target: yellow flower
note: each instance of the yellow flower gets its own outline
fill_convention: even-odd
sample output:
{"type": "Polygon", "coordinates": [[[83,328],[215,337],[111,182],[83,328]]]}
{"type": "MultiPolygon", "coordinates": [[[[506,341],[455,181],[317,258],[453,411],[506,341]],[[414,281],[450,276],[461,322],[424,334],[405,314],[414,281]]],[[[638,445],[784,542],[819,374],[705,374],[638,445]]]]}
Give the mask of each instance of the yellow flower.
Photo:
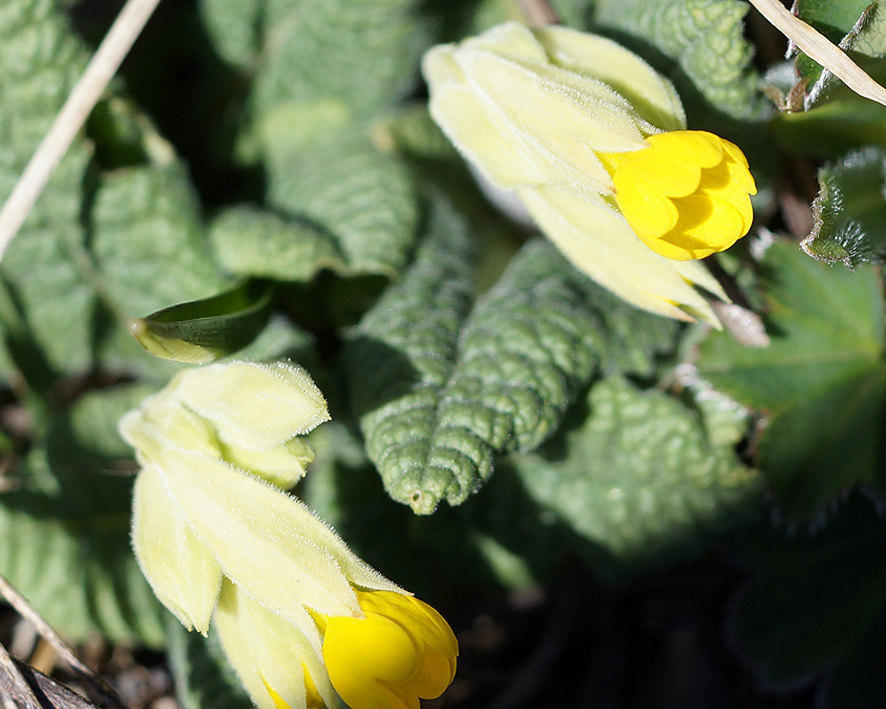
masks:
{"type": "Polygon", "coordinates": [[[207,634],[212,618],[228,657],[256,704],[263,709],[337,707],[339,693],[355,708],[417,706],[420,697],[439,696],[452,680],[458,648],[448,624],[434,611],[388,580],[350,551],[338,535],[281,487],[292,487],[314,455],[299,437],[329,418],[324,398],[304,370],[288,363],[264,364],[236,362],[183,371],[164,389],[124,416],[119,427],[142,467],[136,479],[133,504],[133,545],[139,564],[158,598],[189,628],[207,634]],[[361,657],[368,640],[389,637],[376,628],[382,614],[412,642],[396,644],[378,655],[409,671],[399,675],[373,671],[361,657]],[[390,704],[378,704],[377,688],[391,686],[390,704]],[[332,660],[323,660],[328,642],[335,646],[332,660]],[[351,630],[340,632],[340,621],[352,622],[351,630]]]}
{"type": "Polygon", "coordinates": [[[365,618],[339,616],[326,618],[323,654],[331,681],[346,704],[354,709],[418,709],[420,697],[430,699],[440,696],[454,679],[458,650],[457,641],[445,620],[430,606],[411,596],[383,591],[358,591],[357,596],[365,618]]]}
{"type": "Polygon", "coordinates": [[[626,153],[610,153],[602,158],[613,167],[612,175],[616,201],[623,215],[636,234],[649,248],[675,261],[702,258],[730,247],[749,231],[753,217],[750,195],[757,192],[745,157],[737,146],[711,133],[699,131],[674,131],[652,135],[647,138],[648,148],[626,153]]]}
{"type": "Polygon", "coordinates": [[[504,23],[462,43],[436,46],[423,57],[423,72],[430,88],[430,114],[472,166],[495,188],[514,192],[537,225],[578,268],[629,302],[644,309],[680,319],[700,318],[718,324],[706,300],[693,288],[695,284],[726,300],[720,286],[700,264],[690,261],[728,247],[749,230],[752,217],[749,196],[756,191],[745,158],[736,146],[708,133],[686,131],[684,110],[672,86],[637,56],[610,40],[557,26],[530,29],[516,23],[504,23]]]}

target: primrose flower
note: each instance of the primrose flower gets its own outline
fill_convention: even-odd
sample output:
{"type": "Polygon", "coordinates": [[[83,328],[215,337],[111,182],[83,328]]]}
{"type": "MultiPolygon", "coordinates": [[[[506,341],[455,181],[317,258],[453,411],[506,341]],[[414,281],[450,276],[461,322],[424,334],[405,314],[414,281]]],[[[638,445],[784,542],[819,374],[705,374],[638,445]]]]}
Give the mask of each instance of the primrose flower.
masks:
{"type": "Polygon", "coordinates": [[[337,707],[341,698],[353,709],[417,709],[420,699],[440,696],[454,677],[458,648],[453,632],[438,613],[378,573],[349,550],[343,541],[302,503],[284,491],[303,475],[314,454],[300,436],[329,418],[325,400],[305,370],[288,363],[262,364],[237,362],[183,370],[167,386],[121,419],[120,433],[135,449],[141,468],[134,487],[133,546],[141,568],[159,599],[188,628],[206,634],[213,619],[226,653],[257,706],[266,709],[337,707]]]}
{"type": "Polygon", "coordinates": [[[533,30],[511,21],[458,44],[438,45],[425,54],[422,68],[430,90],[430,114],[472,166],[495,188],[514,191],[536,224],[578,268],[635,306],[682,320],[699,317],[717,325],[716,317],[693,283],[726,300],[718,282],[695,260],[727,248],[749,231],[752,219],[750,197],[756,190],[745,157],[735,145],[711,133],[685,130],[685,114],[673,86],[633,53],[608,39],[553,25],[533,30]]]}

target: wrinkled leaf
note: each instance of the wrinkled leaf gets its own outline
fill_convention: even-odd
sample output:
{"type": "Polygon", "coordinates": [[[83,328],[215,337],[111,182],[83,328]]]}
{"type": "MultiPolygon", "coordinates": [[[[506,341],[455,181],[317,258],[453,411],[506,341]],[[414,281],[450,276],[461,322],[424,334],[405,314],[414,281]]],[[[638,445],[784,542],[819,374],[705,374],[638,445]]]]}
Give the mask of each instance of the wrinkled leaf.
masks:
{"type": "MultiPolygon", "coordinates": [[[[156,648],[163,644],[162,611],[133,557],[129,541],[131,478],[82,471],[76,474],[69,471],[60,478],[62,484],[58,491],[22,491],[0,495],[0,572],[25,596],[53,627],[71,641],[82,640],[97,632],[117,642],[137,641],[156,648]]],[[[32,465],[42,466],[39,453],[32,453],[32,465]]]]}
{"type": "MultiPolygon", "coordinates": [[[[266,162],[268,200],[278,218],[291,219],[292,229],[273,228],[273,247],[284,249],[288,265],[276,264],[274,248],[263,254],[248,250],[250,272],[279,278],[294,270],[299,281],[309,278],[322,264],[350,274],[378,274],[395,277],[415,239],[418,213],[411,179],[405,168],[378,150],[371,140],[373,121],[401,99],[416,81],[419,56],[427,40],[421,16],[412,0],[336,0],[325,2],[250,2],[234,12],[211,0],[204,12],[221,48],[242,61],[257,51],[250,63],[253,79],[249,108],[251,115],[249,130],[242,135],[240,150],[266,162]],[[294,264],[291,238],[300,237],[299,251],[319,264],[294,264]],[[228,26],[248,20],[249,33],[241,27],[228,37],[228,26]]],[[[225,239],[223,259],[245,246],[242,239],[225,239]]],[[[271,229],[274,217],[268,217],[261,228],[271,229]]]]}
{"type": "Polygon", "coordinates": [[[703,417],[675,399],[657,390],[641,391],[620,377],[611,377],[591,387],[585,421],[533,454],[512,456],[511,461],[528,495],[596,547],[594,562],[605,562],[604,570],[659,564],[703,547],[715,534],[746,518],[760,498],[759,476],[739,462],[734,452],[735,438],[724,437],[715,444],[706,432],[703,417]]]}
{"type": "MultiPolygon", "coordinates": [[[[467,252],[451,245],[445,234],[460,227],[432,221],[427,240],[410,270],[367,315],[350,350],[350,372],[369,456],[378,468],[389,494],[420,513],[429,514],[443,498],[453,505],[460,504],[490,476],[495,456],[504,451],[533,449],[555,431],[566,408],[599,365],[606,369],[634,365],[646,371],[653,353],[661,346],[661,319],[635,311],[593,285],[545,241],[527,245],[496,286],[478,301],[466,318],[468,285],[465,281],[467,252]]],[[[672,334],[673,323],[663,325],[672,334]]]]}
{"type": "Polygon", "coordinates": [[[320,99],[340,102],[351,116],[373,115],[399,99],[412,83],[425,38],[415,0],[331,0],[321,3],[304,0],[293,2],[266,0],[259,30],[263,43],[263,62],[258,72],[254,100],[256,115],[262,117],[285,102],[296,104],[310,104],[320,99]]]}
{"type": "MultiPolygon", "coordinates": [[[[80,221],[83,176],[89,156],[86,141],[76,140],[59,166],[38,203],[5,255],[0,270],[31,338],[53,371],[70,372],[88,368],[92,361],[91,321],[97,298],[72,256],[83,249],[84,231],[80,221]]],[[[6,198],[85,65],[89,53],[68,31],[65,20],[53,3],[40,0],[4,3],[0,11],[0,154],[0,200],[6,198]]]]}
{"type": "Polygon", "coordinates": [[[177,162],[169,166],[140,167],[116,171],[104,176],[99,186],[91,216],[92,237],[90,246],[100,281],[97,285],[107,307],[120,316],[124,325],[128,320],[160,309],[172,303],[207,298],[231,283],[223,277],[210,259],[206,235],[201,223],[200,206],[188,180],[185,165],[177,162]]]}
{"type": "Polygon", "coordinates": [[[599,0],[594,18],[600,28],[638,39],[650,44],[676,63],[685,79],[678,75],[675,80],[684,100],[688,101],[692,93],[687,85],[687,78],[694,90],[700,92],[711,108],[736,120],[759,121],[767,115],[768,109],[757,87],[758,77],[751,67],[753,50],[743,36],[743,20],[750,6],[733,0],[615,0],[599,0]]]}
{"type": "Polygon", "coordinates": [[[405,167],[390,156],[382,153],[360,131],[346,130],[327,137],[296,153],[290,153],[278,145],[269,159],[270,177],[269,198],[275,207],[301,221],[312,223],[330,235],[337,250],[343,254],[346,272],[356,274],[368,273],[395,276],[401,268],[414,241],[419,214],[411,176],[405,167]]]}
{"type": "Polygon", "coordinates": [[[345,271],[345,259],[334,239],[327,233],[308,222],[284,219],[269,211],[247,206],[226,209],[212,222],[210,236],[216,258],[225,270],[241,276],[263,277],[284,281],[308,281],[324,268],[345,271]]]}

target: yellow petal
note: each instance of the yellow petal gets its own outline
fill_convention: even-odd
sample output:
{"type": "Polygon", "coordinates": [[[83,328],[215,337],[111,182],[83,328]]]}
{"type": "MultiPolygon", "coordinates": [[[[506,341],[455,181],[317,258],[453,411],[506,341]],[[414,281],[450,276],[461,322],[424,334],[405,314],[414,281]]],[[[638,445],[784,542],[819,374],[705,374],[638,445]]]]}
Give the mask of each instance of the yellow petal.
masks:
{"type": "Polygon", "coordinates": [[[619,172],[616,177],[621,178],[616,181],[616,200],[621,211],[626,217],[638,236],[645,239],[656,239],[674,229],[680,217],[678,210],[672,199],[649,187],[639,180],[625,180],[625,173],[619,172]]]}
{"type": "Polygon", "coordinates": [[[358,592],[365,618],[330,617],[326,621],[323,650],[330,678],[336,690],[352,709],[390,709],[394,707],[418,707],[420,698],[437,698],[448,687],[454,677],[457,643],[447,623],[426,604],[406,594],[374,592],[358,592]]]}
{"type": "Polygon", "coordinates": [[[220,567],[211,552],[195,535],[186,523],[182,511],[165,488],[162,475],[156,466],[148,465],[139,473],[134,487],[132,539],[136,557],[156,596],[189,630],[195,629],[202,634],[206,634],[219,591],[222,576],[220,567]]]}
{"type": "Polygon", "coordinates": [[[729,247],[749,231],[753,217],[749,194],[756,187],[738,148],[711,133],[695,131],[676,131],[649,136],[649,148],[611,158],[614,165],[613,182],[616,188],[615,199],[626,220],[649,248],[668,258],[679,260],[703,258],[729,247]]]}
{"type": "Polygon", "coordinates": [[[702,168],[694,163],[675,159],[670,155],[650,149],[643,149],[623,154],[617,163],[613,180],[620,203],[628,194],[637,193],[641,196],[652,193],[657,196],[678,197],[686,196],[696,191],[699,187],[702,175],[702,168]]]}
{"type": "Polygon", "coordinates": [[[704,168],[710,168],[719,165],[723,158],[723,145],[726,141],[709,132],[684,130],[659,133],[649,137],[648,142],[654,147],[654,152],[671,161],[678,162],[689,162],[704,168]]]}
{"type": "Polygon", "coordinates": [[[746,233],[743,216],[730,202],[705,195],[693,195],[676,201],[680,212],[680,220],[673,230],[659,239],[643,240],[651,249],[669,258],[680,260],[704,258],[712,254],[727,249],[746,233]]]}

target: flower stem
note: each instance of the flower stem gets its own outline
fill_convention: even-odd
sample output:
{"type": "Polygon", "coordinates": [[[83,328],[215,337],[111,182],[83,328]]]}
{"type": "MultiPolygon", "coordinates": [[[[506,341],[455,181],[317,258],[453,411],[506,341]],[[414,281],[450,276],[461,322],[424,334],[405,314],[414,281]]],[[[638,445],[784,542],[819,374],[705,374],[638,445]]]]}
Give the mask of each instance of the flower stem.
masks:
{"type": "Polygon", "coordinates": [[[520,8],[526,18],[528,25],[532,27],[541,27],[548,24],[557,24],[559,21],[553,9],[547,0],[517,0],[520,8]]]}

